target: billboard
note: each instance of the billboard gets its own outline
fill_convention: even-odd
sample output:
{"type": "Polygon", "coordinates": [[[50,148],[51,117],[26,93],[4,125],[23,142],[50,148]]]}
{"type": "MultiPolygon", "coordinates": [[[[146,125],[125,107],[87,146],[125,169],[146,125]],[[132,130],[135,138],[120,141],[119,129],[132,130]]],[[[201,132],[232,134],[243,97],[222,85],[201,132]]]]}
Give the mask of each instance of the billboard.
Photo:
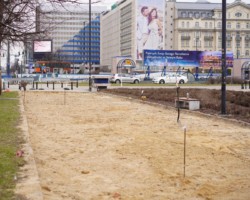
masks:
{"type": "MultiPolygon", "coordinates": [[[[163,67],[161,66],[178,67],[201,67],[206,68],[215,67],[221,67],[222,53],[219,51],[187,51],[167,50],[144,50],[143,56],[144,66],[156,66],[163,67]]],[[[226,52],[226,66],[229,67],[233,67],[233,53],[231,52],[226,52]]]]}
{"type": "Polygon", "coordinates": [[[51,53],[52,51],[52,41],[50,40],[37,40],[33,41],[33,47],[34,53],[51,53]]]}
{"type": "Polygon", "coordinates": [[[138,60],[142,60],[143,52],[144,49],[155,50],[161,50],[163,49],[164,41],[164,34],[165,36],[164,30],[165,2],[166,1],[160,0],[137,0],[136,3],[136,38],[136,49],[136,54],[135,58],[138,60]]]}

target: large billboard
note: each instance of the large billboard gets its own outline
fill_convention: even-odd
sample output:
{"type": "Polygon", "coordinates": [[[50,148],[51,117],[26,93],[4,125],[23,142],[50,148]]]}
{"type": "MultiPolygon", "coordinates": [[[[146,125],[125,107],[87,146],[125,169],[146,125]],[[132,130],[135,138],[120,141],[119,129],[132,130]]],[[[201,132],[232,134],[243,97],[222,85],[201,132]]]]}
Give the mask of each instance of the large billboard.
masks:
{"type": "Polygon", "coordinates": [[[163,49],[164,41],[164,27],[165,5],[165,1],[163,0],[137,0],[136,3],[136,25],[137,23],[136,30],[136,59],[138,60],[142,60],[143,54],[143,50],[145,49],[156,50],[161,50],[163,49]]]}
{"type": "MultiPolygon", "coordinates": [[[[221,67],[222,59],[222,53],[219,51],[188,51],[166,50],[144,50],[143,56],[144,66],[156,66],[163,67],[161,66],[178,67],[199,67],[208,68],[212,67],[216,68],[217,67],[221,67]]],[[[233,67],[233,53],[231,52],[227,52],[226,55],[226,66],[229,67],[233,67]]]]}
{"type": "Polygon", "coordinates": [[[50,40],[35,40],[34,42],[33,40],[34,53],[51,53],[52,51],[52,41],[50,40]]]}

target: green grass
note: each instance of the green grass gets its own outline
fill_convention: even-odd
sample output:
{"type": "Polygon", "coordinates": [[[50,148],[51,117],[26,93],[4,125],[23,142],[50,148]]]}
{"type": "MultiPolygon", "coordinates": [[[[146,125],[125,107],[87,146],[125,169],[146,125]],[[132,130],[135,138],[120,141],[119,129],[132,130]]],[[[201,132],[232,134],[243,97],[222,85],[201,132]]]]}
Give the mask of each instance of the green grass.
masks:
{"type": "Polygon", "coordinates": [[[18,104],[19,104],[18,97],[18,92],[9,92],[7,93],[3,93],[0,97],[0,156],[0,200],[14,199],[14,195],[15,183],[14,177],[17,173],[19,165],[23,163],[23,159],[16,157],[16,152],[21,142],[19,137],[20,131],[17,126],[20,120],[20,116],[18,104]]]}

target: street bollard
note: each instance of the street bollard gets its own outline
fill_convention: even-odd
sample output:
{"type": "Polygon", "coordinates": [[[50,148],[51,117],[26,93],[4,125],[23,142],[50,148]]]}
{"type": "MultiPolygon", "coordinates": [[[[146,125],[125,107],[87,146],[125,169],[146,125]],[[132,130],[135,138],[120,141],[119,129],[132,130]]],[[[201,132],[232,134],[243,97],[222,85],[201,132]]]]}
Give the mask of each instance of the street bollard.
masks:
{"type": "Polygon", "coordinates": [[[38,82],[36,82],[36,91],[38,88],[38,82]]]}
{"type": "MultiPolygon", "coordinates": [[[[78,81],[77,79],[76,86],[78,89],[78,81]]],[[[249,82],[249,84],[250,84],[250,83],[249,82]]]]}
{"type": "Polygon", "coordinates": [[[47,89],[49,86],[49,82],[47,80],[47,89]]]}
{"type": "Polygon", "coordinates": [[[61,83],[61,88],[63,88],[63,83],[61,83]]]}
{"type": "Polygon", "coordinates": [[[73,82],[71,82],[71,90],[73,90],[73,82]]]}
{"type": "Polygon", "coordinates": [[[53,91],[55,89],[54,85],[54,81],[53,84],[53,91]]]}

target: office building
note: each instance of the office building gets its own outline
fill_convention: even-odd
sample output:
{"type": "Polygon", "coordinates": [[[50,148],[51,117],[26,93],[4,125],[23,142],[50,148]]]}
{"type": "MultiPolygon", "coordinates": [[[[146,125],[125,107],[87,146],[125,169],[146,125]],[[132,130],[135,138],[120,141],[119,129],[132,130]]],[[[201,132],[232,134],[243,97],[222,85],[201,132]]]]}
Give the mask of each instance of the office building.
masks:
{"type": "Polygon", "coordinates": [[[37,8],[37,12],[36,16],[37,20],[37,31],[46,29],[47,31],[45,39],[51,39],[53,44],[52,48],[53,52],[59,60],[67,61],[73,63],[77,65],[87,62],[88,63],[99,64],[99,50],[100,36],[99,32],[100,28],[99,17],[102,12],[107,10],[107,8],[103,6],[92,6],[91,13],[91,61],[89,61],[89,6],[75,5],[68,5],[64,7],[60,6],[50,7],[45,5],[37,8]]]}

